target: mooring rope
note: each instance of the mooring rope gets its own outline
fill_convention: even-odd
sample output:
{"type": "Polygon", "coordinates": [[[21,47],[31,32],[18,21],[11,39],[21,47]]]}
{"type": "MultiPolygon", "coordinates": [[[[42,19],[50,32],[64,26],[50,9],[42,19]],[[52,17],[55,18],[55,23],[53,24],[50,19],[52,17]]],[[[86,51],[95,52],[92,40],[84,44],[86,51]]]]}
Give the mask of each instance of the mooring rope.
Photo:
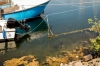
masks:
{"type": "Polygon", "coordinates": [[[65,5],[69,5],[79,7],[79,6],[71,4],[66,3],[58,0],[55,0],[65,5]]]}
{"type": "MultiPolygon", "coordinates": [[[[60,12],[51,14],[46,15],[46,16],[50,16],[53,15],[51,16],[63,13],[71,12],[72,11],[76,11],[80,9],[85,9],[83,8],[77,8],[79,9],[75,9],[67,11],[60,12]]],[[[95,7],[93,6],[87,6],[86,8],[95,7]]],[[[94,5],[97,6],[99,5],[94,5]]]]}
{"type": "MultiPolygon", "coordinates": [[[[96,1],[88,2],[76,3],[71,4],[63,2],[59,0],[55,0],[61,3],[63,4],[48,4],[48,6],[61,5],[68,5],[80,7],[78,6],[76,5],[86,4],[99,3],[100,3],[100,1],[96,1]]],[[[35,5],[23,5],[25,6],[34,6],[35,8],[35,5]]],[[[42,6],[46,6],[44,5],[39,5],[42,6]]],[[[21,6],[22,6],[22,5],[18,5],[21,6]]]]}
{"type": "Polygon", "coordinates": [[[35,27],[35,28],[23,34],[29,34],[39,27],[43,22],[46,17],[35,27]]]}
{"type": "Polygon", "coordinates": [[[46,16],[47,20],[48,30],[48,38],[52,38],[57,37],[63,35],[71,34],[75,33],[82,32],[85,30],[90,30],[90,28],[80,29],[82,30],[77,30],[69,32],[65,32],[60,34],[54,34],[51,29],[49,24],[48,17],[49,16],[46,16]]]}
{"type": "MultiPolygon", "coordinates": [[[[64,13],[75,11],[80,9],[72,9],[74,10],[65,11],[51,14],[46,15],[44,19],[33,29],[26,33],[24,34],[28,34],[32,32],[39,27],[46,18],[47,18],[48,31],[48,38],[52,37],[56,36],[55,37],[59,36],[64,35],[75,33],[84,31],[85,30],[89,30],[89,28],[81,29],[82,30],[77,30],[69,32],[61,33],[62,34],[57,34],[55,35],[52,31],[49,24],[48,17],[51,16],[64,13]],[[50,35],[51,35],[51,36],[50,37],[50,35]]],[[[81,7],[76,5],[65,3],[66,2],[62,2],[58,0],[55,0],[60,2],[64,4],[48,4],[51,5],[70,5],[79,7],[81,7]]],[[[92,6],[85,6],[83,7],[90,8],[88,7],[100,6],[98,5],[94,5],[92,6]]],[[[92,2],[82,2],[85,3],[94,3],[92,2]]],[[[83,4],[81,3],[73,3],[76,4],[83,4]]],[[[100,2],[100,1],[93,1],[96,2],[100,2]]],[[[81,9],[83,9],[82,7],[81,9]]],[[[42,4],[42,6],[43,6],[43,5],[42,4]]]]}
{"type": "Polygon", "coordinates": [[[48,38],[54,37],[56,35],[52,33],[54,32],[52,32],[48,21],[48,16],[46,16],[47,20],[48,30],[48,38]]]}
{"type": "Polygon", "coordinates": [[[95,3],[99,3],[100,1],[99,1],[87,2],[77,3],[69,4],[65,2],[63,2],[60,0],[55,0],[57,1],[64,4],[70,5],[77,4],[77,5],[80,4],[86,4],[95,3]]]}
{"type": "Polygon", "coordinates": [[[83,32],[85,30],[90,30],[90,28],[84,28],[86,29],[77,30],[69,32],[67,32],[59,34],[54,35],[57,37],[58,36],[70,34],[81,32],[83,32]]]}
{"type": "Polygon", "coordinates": [[[49,16],[51,16],[59,14],[65,13],[73,11],[76,11],[80,9],[72,9],[74,10],[65,11],[56,13],[46,15],[49,16]]]}

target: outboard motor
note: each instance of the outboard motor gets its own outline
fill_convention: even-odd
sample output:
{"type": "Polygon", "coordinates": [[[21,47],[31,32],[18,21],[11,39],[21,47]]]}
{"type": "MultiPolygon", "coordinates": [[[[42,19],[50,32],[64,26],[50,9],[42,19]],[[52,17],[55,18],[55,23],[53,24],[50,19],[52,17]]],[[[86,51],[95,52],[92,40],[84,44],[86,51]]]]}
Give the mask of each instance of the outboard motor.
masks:
{"type": "Polygon", "coordinates": [[[12,18],[9,18],[7,22],[7,27],[10,28],[17,28],[17,27],[21,29],[22,30],[28,31],[30,28],[31,27],[27,24],[23,24],[12,18]]]}
{"type": "Polygon", "coordinates": [[[30,26],[27,24],[20,26],[20,29],[27,31],[26,32],[30,30],[30,26]]]}
{"type": "Polygon", "coordinates": [[[15,27],[19,26],[18,21],[12,18],[9,18],[7,22],[7,27],[10,28],[17,28],[15,27]]]}

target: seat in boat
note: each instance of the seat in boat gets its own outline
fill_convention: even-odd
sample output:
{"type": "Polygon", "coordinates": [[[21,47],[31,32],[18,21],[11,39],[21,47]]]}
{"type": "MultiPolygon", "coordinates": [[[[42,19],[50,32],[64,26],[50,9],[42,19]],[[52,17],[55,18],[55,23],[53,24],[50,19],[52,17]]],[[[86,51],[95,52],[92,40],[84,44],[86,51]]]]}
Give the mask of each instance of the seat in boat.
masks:
{"type": "Polygon", "coordinates": [[[7,4],[7,2],[0,2],[0,5],[7,4]]]}
{"type": "Polygon", "coordinates": [[[13,6],[9,7],[3,9],[4,13],[5,14],[13,12],[16,10],[19,10],[19,6],[17,5],[14,6],[12,7],[13,6]]]}

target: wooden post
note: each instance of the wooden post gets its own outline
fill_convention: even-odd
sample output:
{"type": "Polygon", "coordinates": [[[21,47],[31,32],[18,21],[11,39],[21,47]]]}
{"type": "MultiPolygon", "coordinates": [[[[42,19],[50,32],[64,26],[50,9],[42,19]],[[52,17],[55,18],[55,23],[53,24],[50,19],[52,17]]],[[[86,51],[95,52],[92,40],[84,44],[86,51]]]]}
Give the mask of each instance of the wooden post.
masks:
{"type": "Polygon", "coordinates": [[[4,18],[2,18],[2,13],[4,13],[4,11],[1,7],[0,9],[0,20],[4,18]]]}
{"type": "Polygon", "coordinates": [[[1,8],[0,10],[0,21],[2,17],[1,14],[2,16],[1,12],[1,8]]]}

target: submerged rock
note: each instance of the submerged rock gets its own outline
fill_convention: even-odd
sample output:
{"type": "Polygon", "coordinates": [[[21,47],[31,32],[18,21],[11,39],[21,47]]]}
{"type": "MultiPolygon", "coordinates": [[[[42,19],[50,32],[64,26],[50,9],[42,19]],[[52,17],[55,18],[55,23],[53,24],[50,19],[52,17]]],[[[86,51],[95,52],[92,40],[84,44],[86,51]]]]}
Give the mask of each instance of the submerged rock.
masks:
{"type": "Polygon", "coordinates": [[[93,59],[92,55],[90,54],[88,55],[87,55],[83,57],[84,59],[84,61],[88,61],[93,59]]]}
{"type": "Polygon", "coordinates": [[[31,55],[28,56],[24,56],[20,58],[14,58],[10,60],[5,61],[3,65],[6,66],[39,66],[39,62],[35,60],[37,59],[33,56],[31,55]]]}
{"type": "Polygon", "coordinates": [[[75,62],[71,64],[68,64],[69,63],[73,61],[77,61],[77,60],[80,60],[83,61],[83,59],[85,59],[85,61],[87,61],[92,59],[94,59],[92,58],[92,55],[83,56],[85,55],[84,50],[89,48],[80,47],[75,49],[75,50],[72,50],[72,51],[66,51],[64,50],[64,51],[61,51],[61,53],[64,53],[63,55],[61,55],[61,57],[48,57],[46,58],[46,63],[48,63],[50,66],[65,66],[66,63],[66,66],[67,66],[67,64],[71,66],[71,65],[77,66],[78,65],[79,66],[80,65],[80,66],[83,66],[83,64],[81,62],[75,62]],[[80,64],[78,65],[78,64],[80,64]]]}

